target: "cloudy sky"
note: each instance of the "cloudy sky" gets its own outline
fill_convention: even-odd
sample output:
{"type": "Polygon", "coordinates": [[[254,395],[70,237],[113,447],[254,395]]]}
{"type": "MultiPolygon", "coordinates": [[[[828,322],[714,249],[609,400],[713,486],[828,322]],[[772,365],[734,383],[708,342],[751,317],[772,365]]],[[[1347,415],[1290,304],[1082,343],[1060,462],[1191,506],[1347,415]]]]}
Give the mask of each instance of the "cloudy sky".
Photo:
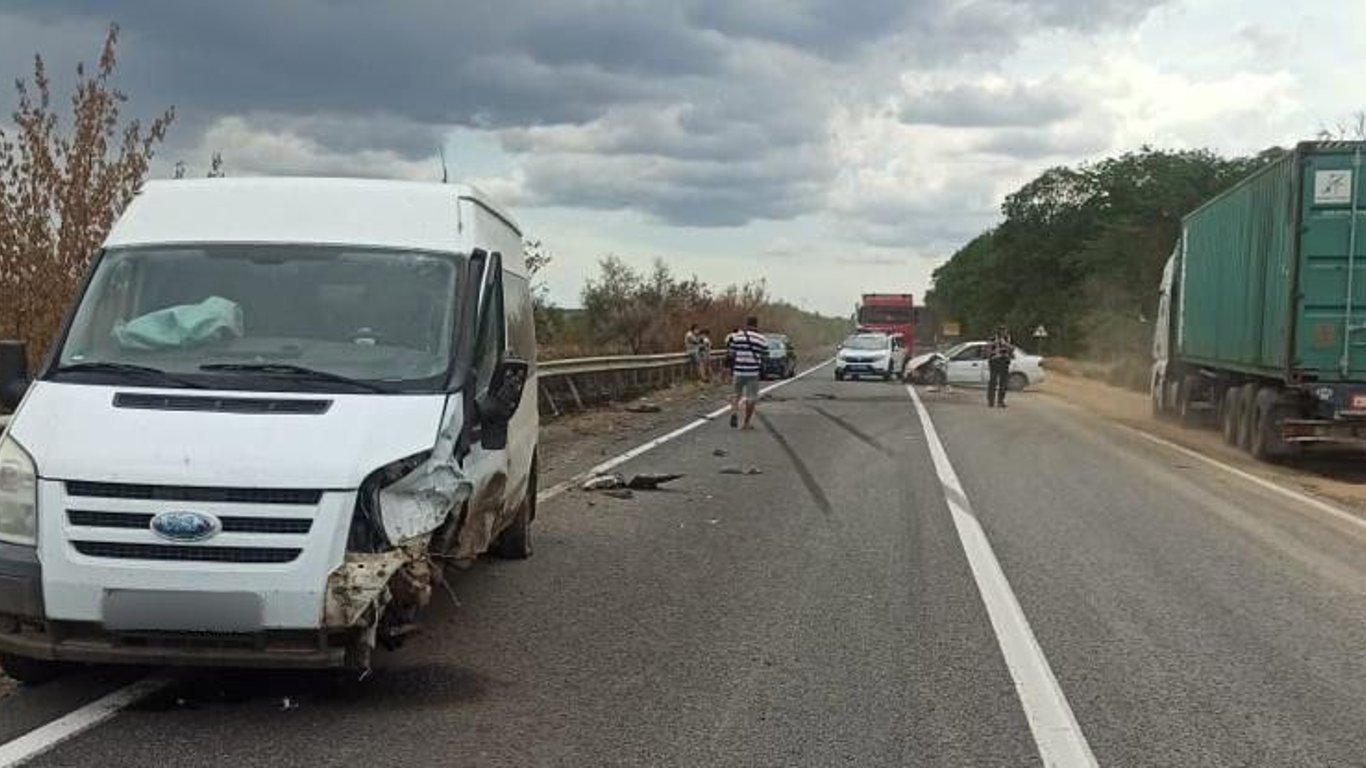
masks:
{"type": "Polygon", "coordinates": [[[715,284],[764,277],[775,294],[827,313],[845,314],[864,290],[926,290],[933,267],[994,220],[1002,197],[1046,167],[1091,159],[1145,144],[1249,152],[1302,139],[1366,107],[1366,1],[1344,0],[679,0],[668,2],[552,0],[329,0],[194,2],[183,0],[0,0],[0,76],[21,76],[38,50],[65,84],[76,61],[93,59],[110,20],[122,25],[120,84],[132,95],[136,114],[175,104],[179,118],[155,172],[164,176],[177,159],[198,170],[219,150],[230,174],[314,174],[439,179],[438,149],[443,147],[454,177],[478,184],[512,207],[530,236],[542,239],[557,256],[547,276],[554,300],[572,306],[599,256],[611,252],[644,267],[655,257],[715,284]]]}

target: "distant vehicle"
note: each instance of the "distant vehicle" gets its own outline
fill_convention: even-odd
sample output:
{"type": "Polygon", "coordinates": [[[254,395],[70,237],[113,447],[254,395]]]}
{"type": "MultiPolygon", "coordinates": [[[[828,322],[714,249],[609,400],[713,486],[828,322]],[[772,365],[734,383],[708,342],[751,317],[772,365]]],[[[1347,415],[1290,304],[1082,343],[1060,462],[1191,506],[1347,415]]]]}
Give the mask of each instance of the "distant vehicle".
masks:
{"type": "Polygon", "coordinates": [[[1305,142],[1183,218],[1181,234],[1163,273],[1155,328],[1150,389],[1154,414],[1174,414],[1191,424],[1201,412],[1214,415],[1227,443],[1243,448],[1261,460],[1295,454],[1304,444],[1329,443],[1366,447],[1366,233],[1362,214],[1366,204],[1366,142],[1305,142]]]}
{"type": "Polygon", "coordinates": [[[250,667],[368,667],[372,648],[400,643],[439,584],[438,558],[469,562],[486,551],[515,559],[530,555],[529,528],[536,512],[538,424],[535,329],[520,232],[511,218],[476,190],[454,185],[339,179],[275,178],[148,182],[106,238],[49,363],[30,381],[21,354],[0,355],[0,406],[17,409],[0,443],[0,666],[16,680],[40,683],[67,662],[250,667]]]}
{"type": "Polygon", "coordinates": [[[890,380],[903,374],[906,362],[906,351],[903,336],[883,333],[859,333],[849,337],[841,344],[836,359],[835,376],[836,380],[852,379],[856,380],[862,377],[879,377],[890,380]]]}
{"type": "Polygon", "coordinates": [[[870,293],[862,295],[862,301],[856,312],[856,324],[858,333],[872,333],[877,332],[901,336],[907,355],[913,354],[916,338],[916,310],[911,293],[885,294],[870,293]]]}
{"type": "MultiPolygon", "coordinates": [[[[958,344],[943,352],[933,352],[920,355],[910,360],[907,365],[907,374],[911,381],[926,384],[987,385],[989,376],[988,354],[989,341],[972,341],[958,344]]],[[[1014,352],[1007,384],[1011,391],[1020,391],[1043,382],[1046,377],[1041,356],[1026,353],[1017,347],[1014,352]]]]}
{"type": "Polygon", "coordinates": [[[797,363],[795,348],[789,337],[785,334],[765,334],[768,345],[768,353],[761,366],[761,378],[790,378],[795,376],[797,363]]]}

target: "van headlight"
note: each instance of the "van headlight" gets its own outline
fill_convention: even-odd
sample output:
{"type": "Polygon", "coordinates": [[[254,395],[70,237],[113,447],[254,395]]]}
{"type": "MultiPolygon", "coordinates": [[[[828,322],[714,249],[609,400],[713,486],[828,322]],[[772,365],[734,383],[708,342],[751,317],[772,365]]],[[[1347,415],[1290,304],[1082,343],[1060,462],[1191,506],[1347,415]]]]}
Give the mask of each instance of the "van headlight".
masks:
{"type": "Polygon", "coordinates": [[[0,437],[0,541],[18,545],[35,546],[37,530],[37,473],[35,464],[27,452],[11,436],[0,437]]]}

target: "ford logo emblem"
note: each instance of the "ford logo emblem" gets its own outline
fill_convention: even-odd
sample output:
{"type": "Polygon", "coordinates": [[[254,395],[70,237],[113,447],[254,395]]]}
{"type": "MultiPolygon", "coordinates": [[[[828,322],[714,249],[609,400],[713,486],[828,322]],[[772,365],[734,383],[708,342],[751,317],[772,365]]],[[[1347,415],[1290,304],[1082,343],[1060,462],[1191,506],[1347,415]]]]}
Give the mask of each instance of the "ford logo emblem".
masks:
{"type": "Polygon", "coordinates": [[[150,528],[157,535],[165,539],[178,542],[192,542],[201,541],[217,534],[221,529],[221,523],[217,518],[209,514],[191,511],[169,511],[156,514],[150,522],[150,528]]]}

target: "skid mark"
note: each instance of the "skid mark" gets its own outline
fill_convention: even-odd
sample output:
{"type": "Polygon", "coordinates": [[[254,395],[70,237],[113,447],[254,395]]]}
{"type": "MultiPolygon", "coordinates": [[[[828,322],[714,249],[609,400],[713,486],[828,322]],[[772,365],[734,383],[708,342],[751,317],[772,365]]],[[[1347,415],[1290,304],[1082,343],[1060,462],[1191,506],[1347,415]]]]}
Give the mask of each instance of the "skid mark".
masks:
{"type": "Polygon", "coordinates": [[[756,415],[761,424],[773,437],[775,441],[792,463],[799,477],[818,506],[826,516],[833,514],[833,508],[828,498],[806,465],[794,450],[786,439],[762,413],[756,415]]]}
{"type": "Polygon", "coordinates": [[[812,410],[841,428],[860,441],[890,458],[894,452],[875,438],[862,431],[846,419],[836,415],[819,406],[811,406],[812,410]]]}

